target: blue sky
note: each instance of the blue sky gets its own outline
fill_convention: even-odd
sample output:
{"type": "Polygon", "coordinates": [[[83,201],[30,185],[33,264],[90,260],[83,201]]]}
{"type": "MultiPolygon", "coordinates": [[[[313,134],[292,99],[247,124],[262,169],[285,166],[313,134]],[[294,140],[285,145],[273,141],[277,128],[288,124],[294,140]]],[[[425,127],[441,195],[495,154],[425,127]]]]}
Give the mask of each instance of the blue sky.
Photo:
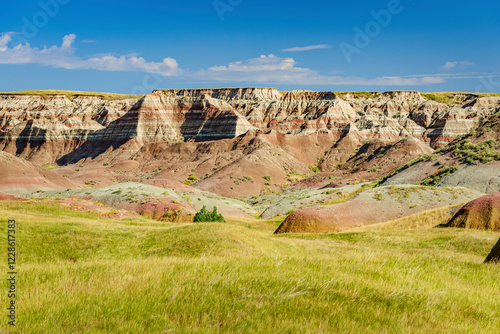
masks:
{"type": "Polygon", "coordinates": [[[281,90],[300,89],[345,91],[362,90],[384,91],[393,90],[500,92],[500,4],[496,1],[422,1],[400,0],[368,1],[313,1],[209,0],[161,1],[42,0],[5,3],[0,14],[0,91],[36,89],[59,89],[143,94],[157,88],[227,87],[246,86],[276,87],[281,90]]]}

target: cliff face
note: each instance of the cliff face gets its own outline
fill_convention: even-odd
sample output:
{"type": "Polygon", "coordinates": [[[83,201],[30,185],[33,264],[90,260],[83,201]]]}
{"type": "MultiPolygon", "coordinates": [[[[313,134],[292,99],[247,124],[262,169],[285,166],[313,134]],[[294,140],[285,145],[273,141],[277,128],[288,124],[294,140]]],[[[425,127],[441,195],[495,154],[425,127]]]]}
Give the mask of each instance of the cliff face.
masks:
{"type": "Polygon", "coordinates": [[[63,95],[40,96],[36,95],[0,95],[0,150],[41,162],[53,162],[73,153],[72,162],[89,156],[94,157],[110,148],[115,149],[126,143],[135,143],[131,147],[136,150],[147,144],[157,142],[177,143],[188,141],[199,142],[235,138],[246,133],[253,136],[270,131],[275,131],[286,136],[320,135],[330,142],[328,160],[341,151],[343,161],[350,155],[348,151],[369,142],[395,143],[406,138],[414,138],[435,148],[447,143],[481,124],[490,115],[500,110],[500,98],[464,96],[449,104],[427,101],[418,91],[373,93],[360,96],[354,93],[340,95],[330,92],[293,91],[283,94],[272,88],[227,88],[214,89],[156,90],[138,100],[129,99],[109,101],[97,96],[75,96],[70,99],[63,95]],[[98,146],[100,151],[92,153],[98,146]],[[74,155],[77,150],[84,153],[74,155]]]}
{"type": "Polygon", "coordinates": [[[132,99],[113,101],[108,101],[96,96],[75,96],[71,100],[63,95],[51,95],[47,96],[35,95],[0,95],[0,149],[7,152],[45,162],[51,162],[73,150],[82,143],[93,138],[94,134],[105,128],[113,121],[123,116],[137,101],[132,99]]]}

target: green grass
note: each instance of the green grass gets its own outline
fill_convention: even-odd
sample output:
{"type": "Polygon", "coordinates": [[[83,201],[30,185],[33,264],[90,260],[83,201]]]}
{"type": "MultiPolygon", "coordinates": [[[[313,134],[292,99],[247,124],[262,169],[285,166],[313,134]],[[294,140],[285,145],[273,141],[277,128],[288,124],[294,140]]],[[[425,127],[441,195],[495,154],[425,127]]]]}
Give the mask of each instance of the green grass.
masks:
{"type": "Polygon", "coordinates": [[[59,166],[54,166],[48,163],[47,164],[43,164],[40,166],[46,169],[51,170],[59,168],[59,166]]]}
{"type": "MultiPolygon", "coordinates": [[[[103,219],[91,212],[72,211],[57,204],[0,202],[1,234],[6,235],[6,219],[15,218],[17,222],[18,286],[18,316],[17,333],[357,333],[499,333],[499,266],[481,263],[500,236],[493,232],[440,228],[390,229],[314,235],[272,235],[279,218],[268,222],[249,218],[227,219],[227,224],[172,224],[137,218],[117,220],[103,219]]],[[[2,238],[2,262],[6,263],[6,238],[2,238]]],[[[6,293],[0,293],[0,305],[7,305],[6,293]]],[[[7,328],[2,324],[0,332],[6,333],[7,328]]]]}
{"type": "Polygon", "coordinates": [[[371,92],[367,91],[361,92],[348,92],[344,91],[342,92],[338,91],[340,92],[335,92],[336,95],[343,99],[345,99],[346,95],[349,94],[353,96],[355,98],[376,98],[380,96],[382,94],[378,92],[371,92]]]}
{"type": "Polygon", "coordinates": [[[430,93],[421,93],[421,96],[428,100],[430,100],[443,103],[455,103],[459,102],[456,98],[457,95],[471,95],[477,97],[500,96],[500,93],[470,93],[450,92],[434,92],[430,93]]]}
{"type": "Polygon", "coordinates": [[[97,96],[102,98],[106,100],[111,100],[134,99],[139,99],[143,95],[137,95],[121,94],[111,93],[89,92],[78,91],[56,90],[26,90],[24,91],[0,92],[0,95],[37,95],[45,97],[53,95],[64,95],[69,98],[72,98],[76,96],[97,96]]]}

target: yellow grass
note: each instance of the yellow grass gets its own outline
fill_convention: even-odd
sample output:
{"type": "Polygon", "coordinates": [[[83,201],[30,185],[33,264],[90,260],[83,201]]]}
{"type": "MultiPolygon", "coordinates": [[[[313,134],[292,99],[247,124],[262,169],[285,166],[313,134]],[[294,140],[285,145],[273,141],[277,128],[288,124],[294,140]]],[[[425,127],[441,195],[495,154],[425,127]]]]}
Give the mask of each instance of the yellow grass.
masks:
{"type": "MultiPolygon", "coordinates": [[[[228,223],[190,224],[169,224],[134,217],[120,220],[102,219],[92,212],[79,212],[46,203],[0,202],[1,234],[6,235],[6,219],[15,218],[17,222],[18,302],[16,333],[428,333],[498,333],[500,329],[499,266],[482,264],[500,234],[474,230],[420,228],[412,230],[391,229],[333,234],[309,235],[272,235],[276,222],[244,218],[228,219],[228,223]]],[[[7,305],[6,281],[2,279],[0,305],[7,305]]],[[[6,238],[2,238],[0,248],[6,251],[6,238]]],[[[0,332],[7,333],[4,316],[0,332]]],[[[6,264],[6,252],[2,250],[2,261],[6,264]]]]}
{"type": "Polygon", "coordinates": [[[500,93],[476,93],[456,92],[432,92],[428,93],[421,93],[421,94],[425,99],[443,103],[454,103],[459,102],[455,99],[457,95],[470,95],[478,97],[499,96],[500,96],[500,93]]]}
{"type": "Polygon", "coordinates": [[[60,95],[64,95],[69,98],[77,96],[97,96],[107,100],[137,99],[143,96],[139,95],[119,94],[113,93],[89,92],[77,91],[57,90],[28,90],[24,91],[0,92],[0,95],[38,95],[43,96],[60,95]]]}
{"type": "Polygon", "coordinates": [[[368,231],[389,230],[393,230],[414,229],[435,227],[439,225],[447,223],[451,219],[453,215],[450,210],[457,206],[450,206],[441,208],[424,211],[416,214],[401,218],[377,224],[358,227],[350,231],[368,231]]]}

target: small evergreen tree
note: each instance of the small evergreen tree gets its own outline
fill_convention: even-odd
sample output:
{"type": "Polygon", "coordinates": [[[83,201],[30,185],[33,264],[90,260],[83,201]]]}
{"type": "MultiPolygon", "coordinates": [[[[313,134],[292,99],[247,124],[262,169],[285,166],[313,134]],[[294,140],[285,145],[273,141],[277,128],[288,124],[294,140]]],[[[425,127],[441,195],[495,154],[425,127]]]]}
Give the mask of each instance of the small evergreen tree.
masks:
{"type": "Polygon", "coordinates": [[[217,213],[217,209],[214,205],[213,211],[209,211],[207,210],[205,205],[204,205],[201,210],[196,213],[193,220],[195,222],[225,222],[225,220],[222,215],[217,213]]]}

